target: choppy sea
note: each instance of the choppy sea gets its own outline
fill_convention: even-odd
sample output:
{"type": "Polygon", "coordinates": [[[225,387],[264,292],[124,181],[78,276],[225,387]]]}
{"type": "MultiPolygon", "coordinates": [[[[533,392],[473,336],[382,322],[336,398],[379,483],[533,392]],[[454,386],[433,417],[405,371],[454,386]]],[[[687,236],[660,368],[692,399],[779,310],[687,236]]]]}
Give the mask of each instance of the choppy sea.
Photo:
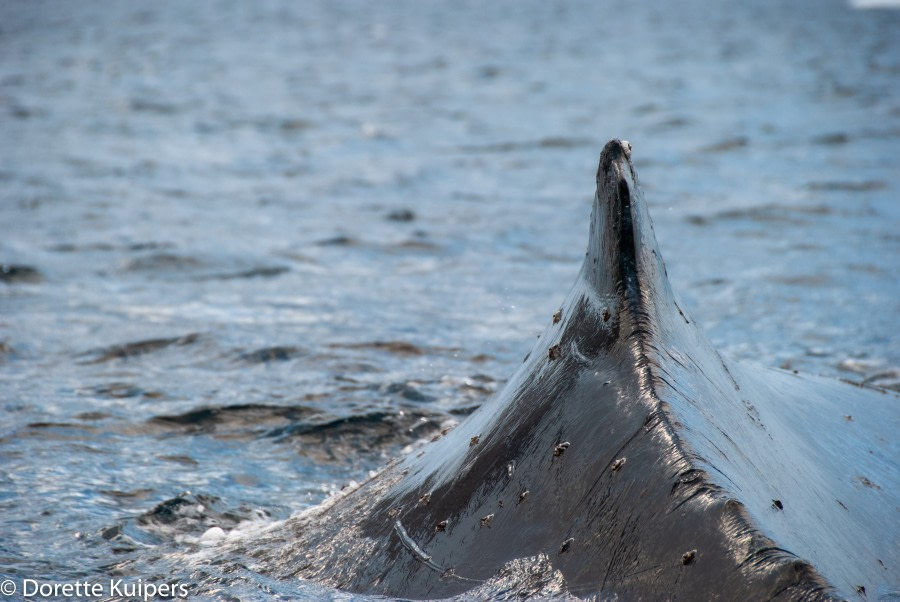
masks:
{"type": "MultiPolygon", "coordinates": [[[[472,411],[505,382],[569,289],[584,254],[597,160],[608,138],[628,139],[674,289],[717,348],[733,359],[899,390],[900,377],[900,9],[837,1],[537,2],[135,2],[7,0],[0,10],[0,578],[22,581],[174,581],[194,586],[181,558],[304,510],[472,411]]],[[[220,599],[342,598],[339,592],[244,574],[217,579],[220,599]]]]}

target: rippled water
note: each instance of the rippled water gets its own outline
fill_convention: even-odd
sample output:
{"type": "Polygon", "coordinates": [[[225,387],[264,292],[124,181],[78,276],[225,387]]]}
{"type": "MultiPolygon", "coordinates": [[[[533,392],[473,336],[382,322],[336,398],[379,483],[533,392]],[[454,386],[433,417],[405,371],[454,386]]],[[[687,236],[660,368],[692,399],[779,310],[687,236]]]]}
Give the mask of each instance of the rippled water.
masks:
{"type": "MultiPolygon", "coordinates": [[[[674,288],[717,347],[733,358],[897,389],[900,382],[900,41],[897,9],[853,10],[841,2],[627,3],[368,3],[364,2],[68,3],[14,1],[0,5],[0,505],[0,569],[14,578],[191,577],[174,558],[202,549],[222,532],[236,534],[299,512],[475,408],[508,377],[569,288],[584,251],[596,163],[604,141],[614,136],[629,139],[674,288]]],[[[221,577],[222,595],[321,597],[336,593],[248,574],[221,577]]]]}

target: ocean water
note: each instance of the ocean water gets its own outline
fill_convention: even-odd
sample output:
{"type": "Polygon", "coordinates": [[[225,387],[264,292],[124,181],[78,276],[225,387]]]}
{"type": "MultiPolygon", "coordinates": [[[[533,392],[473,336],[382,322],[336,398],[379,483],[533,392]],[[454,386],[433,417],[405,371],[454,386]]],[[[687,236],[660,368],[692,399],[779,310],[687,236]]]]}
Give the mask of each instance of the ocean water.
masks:
{"type": "Polygon", "coordinates": [[[608,138],[628,139],[674,289],[717,348],[733,359],[899,390],[900,376],[900,9],[836,2],[602,2],[398,3],[261,1],[252,3],[54,2],[14,0],[0,6],[0,576],[9,579],[180,582],[226,599],[343,597],[311,584],[275,582],[260,574],[222,575],[201,584],[185,560],[304,510],[472,411],[504,383],[569,289],[584,253],[597,159],[608,138]]]}

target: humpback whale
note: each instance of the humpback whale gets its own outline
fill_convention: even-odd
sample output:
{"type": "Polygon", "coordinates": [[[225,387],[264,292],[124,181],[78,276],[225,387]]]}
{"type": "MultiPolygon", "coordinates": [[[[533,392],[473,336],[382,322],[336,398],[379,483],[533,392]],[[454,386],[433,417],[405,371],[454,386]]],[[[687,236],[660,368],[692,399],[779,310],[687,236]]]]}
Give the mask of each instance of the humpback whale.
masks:
{"type": "Polygon", "coordinates": [[[713,349],[671,290],[626,141],[611,140],[601,152],[587,251],[580,273],[561,306],[548,309],[548,326],[505,387],[454,429],[323,504],[269,530],[253,562],[255,569],[282,578],[303,578],[348,591],[406,598],[522,598],[560,595],[606,599],[874,599],[877,592],[896,593],[900,577],[900,485],[898,398],[890,393],[788,372],[747,367],[727,361],[713,349]]]}

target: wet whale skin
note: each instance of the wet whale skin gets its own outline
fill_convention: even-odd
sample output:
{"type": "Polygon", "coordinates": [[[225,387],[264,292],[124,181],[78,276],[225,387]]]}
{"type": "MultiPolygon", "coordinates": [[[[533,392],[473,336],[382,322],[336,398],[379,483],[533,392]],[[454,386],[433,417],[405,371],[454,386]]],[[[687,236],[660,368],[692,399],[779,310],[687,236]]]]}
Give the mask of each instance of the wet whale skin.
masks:
{"type": "Polygon", "coordinates": [[[633,167],[629,144],[613,139],[601,152],[587,253],[577,280],[540,338],[503,390],[448,434],[409,457],[392,463],[366,482],[266,534],[255,557],[256,569],[280,577],[298,577],[356,592],[415,598],[520,598],[568,595],[626,599],[833,599],[896,591],[900,566],[900,480],[897,396],[813,377],[728,363],[712,348],[673,295],[633,167]]]}

